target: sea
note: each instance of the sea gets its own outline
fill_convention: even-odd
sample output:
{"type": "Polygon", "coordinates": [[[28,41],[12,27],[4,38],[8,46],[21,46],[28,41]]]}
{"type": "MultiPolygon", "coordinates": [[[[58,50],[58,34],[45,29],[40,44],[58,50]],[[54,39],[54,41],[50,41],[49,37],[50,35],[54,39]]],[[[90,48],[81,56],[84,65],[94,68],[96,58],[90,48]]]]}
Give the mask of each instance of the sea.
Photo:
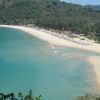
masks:
{"type": "Polygon", "coordinates": [[[19,92],[23,92],[24,95],[28,94],[29,91],[32,90],[35,97],[39,95],[42,95],[42,100],[75,100],[76,97],[84,95],[88,93],[95,92],[96,90],[95,75],[93,71],[93,66],[88,62],[87,57],[89,56],[98,55],[97,53],[78,49],[60,46],[56,46],[48,43],[24,32],[16,29],[4,28],[0,28],[0,93],[9,93],[13,92],[16,94],[19,92]]]}

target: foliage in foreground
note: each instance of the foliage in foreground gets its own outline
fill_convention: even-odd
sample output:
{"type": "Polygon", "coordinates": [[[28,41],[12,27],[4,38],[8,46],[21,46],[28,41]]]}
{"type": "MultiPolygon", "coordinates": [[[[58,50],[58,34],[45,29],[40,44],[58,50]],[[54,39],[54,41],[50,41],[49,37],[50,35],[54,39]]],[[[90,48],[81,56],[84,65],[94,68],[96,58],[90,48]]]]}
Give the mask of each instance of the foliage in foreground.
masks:
{"type": "MultiPolygon", "coordinates": [[[[14,93],[4,94],[5,93],[0,93],[0,100],[42,100],[41,97],[42,99],[42,95],[40,95],[36,97],[33,96],[32,90],[31,89],[27,95],[25,95],[21,92],[19,92],[17,98],[14,93]]],[[[100,95],[96,94],[87,94],[83,96],[79,96],[74,100],[100,100],[100,95]]]]}
{"type": "Polygon", "coordinates": [[[18,93],[18,97],[16,97],[14,93],[4,94],[5,93],[0,93],[0,100],[41,100],[41,97],[43,96],[40,95],[36,97],[33,96],[32,91],[31,89],[27,95],[25,95],[21,92],[18,93]]]}
{"type": "Polygon", "coordinates": [[[80,96],[75,99],[77,100],[100,100],[100,95],[94,94],[87,94],[84,96],[80,96]]]}

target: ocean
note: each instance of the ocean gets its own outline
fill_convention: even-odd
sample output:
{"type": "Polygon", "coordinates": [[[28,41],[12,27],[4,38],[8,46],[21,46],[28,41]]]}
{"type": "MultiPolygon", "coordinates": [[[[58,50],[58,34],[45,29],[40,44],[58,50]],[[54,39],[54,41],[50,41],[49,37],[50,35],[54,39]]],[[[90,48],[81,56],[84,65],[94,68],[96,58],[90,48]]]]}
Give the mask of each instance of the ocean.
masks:
{"type": "Polygon", "coordinates": [[[97,53],[72,48],[56,46],[53,45],[43,41],[24,32],[19,30],[6,28],[0,28],[0,92],[8,93],[12,92],[17,93],[21,91],[26,94],[27,94],[30,89],[34,91],[33,92],[34,96],[42,95],[42,99],[45,100],[75,100],[76,97],[79,96],[83,95],[87,93],[91,93],[92,92],[94,87],[95,87],[95,83],[93,77],[93,73],[91,64],[88,63],[86,59],[89,56],[94,55],[98,55],[97,53]]]}

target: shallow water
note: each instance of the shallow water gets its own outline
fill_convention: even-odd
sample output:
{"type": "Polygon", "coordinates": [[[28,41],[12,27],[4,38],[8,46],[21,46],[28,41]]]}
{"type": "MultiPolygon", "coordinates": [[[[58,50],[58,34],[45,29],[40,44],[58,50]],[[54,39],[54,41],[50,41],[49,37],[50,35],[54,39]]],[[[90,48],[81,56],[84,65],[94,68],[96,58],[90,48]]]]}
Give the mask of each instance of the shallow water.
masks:
{"type": "Polygon", "coordinates": [[[85,58],[90,55],[99,55],[97,54],[92,52],[79,50],[80,49],[75,49],[64,47],[54,46],[27,34],[24,32],[18,30],[5,28],[0,28],[0,92],[17,92],[22,91],[26,93],[31,89],[32,89],[35,96],[39,95],[40,93],[43,97],[43,100],[74,100],[75,98],[76,97],[84,94],[89,93],[92,91],[92,87],[94,86],[93,81],[91,78],[91,66],[86,62],[85,58]]]}

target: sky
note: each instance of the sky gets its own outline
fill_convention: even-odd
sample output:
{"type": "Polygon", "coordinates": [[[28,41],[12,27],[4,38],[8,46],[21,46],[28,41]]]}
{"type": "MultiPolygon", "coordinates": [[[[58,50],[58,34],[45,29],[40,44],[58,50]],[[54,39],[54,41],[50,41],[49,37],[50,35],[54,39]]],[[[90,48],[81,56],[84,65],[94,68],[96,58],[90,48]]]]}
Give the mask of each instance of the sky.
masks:
{"type": "Polygon", "coordinates": [[[74,3],[84,5],[100,5],[100,0],[62,0],[60,1],[65,1],[70,3],[74,3]]]}

